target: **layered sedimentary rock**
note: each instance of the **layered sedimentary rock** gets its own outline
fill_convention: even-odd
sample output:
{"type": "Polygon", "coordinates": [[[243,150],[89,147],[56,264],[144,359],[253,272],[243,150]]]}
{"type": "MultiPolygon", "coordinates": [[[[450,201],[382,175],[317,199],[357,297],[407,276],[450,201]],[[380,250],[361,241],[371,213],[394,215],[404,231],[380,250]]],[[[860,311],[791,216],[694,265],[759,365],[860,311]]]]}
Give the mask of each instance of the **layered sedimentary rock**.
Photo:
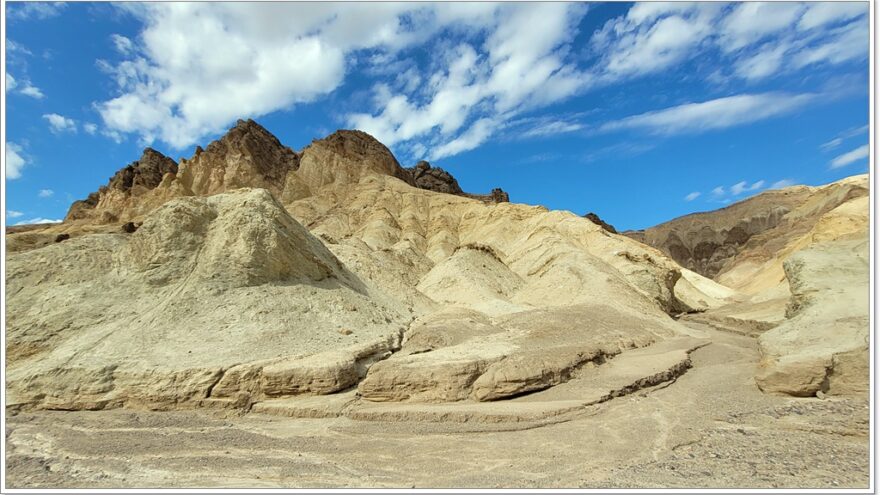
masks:
{"type": "Polygon", "coordinates": [[[159,186],[167,174],[172,176],[178,172],[178,167],[176,162],[152,148],[146,148],[139,160],[133,162],[117,172],[109,181],[107,185],[92,193],[84,200],[76,201],[72,204],[66,217],[65,221],[80,220],[88,220],[109,223],[118,221],[123,210],[143,201],[142,197],[159,186]]]}
{"type": "MultiPolygon", "coordinates": [[[[425,163],[405,170],[386,146],[361,131],[339,131],[295,153],[253,121],[241,121],[225,136],[177,164],[153,151],[118,174],[88,202],[75,205],[64,224],[10,233],[7,286],[7,382],[9,407],[62,409],[219,407],[249,410],[254,404],[349,391],[365,417],[381,414],[374,408],[390,402],[483,404],[541,394],[570,383],[590,383],[590,376],[618,376],[622,392],[676,377],[687,370],[689,351],[703,344],[698,335],[669,316],[721,307],[741,294],[682,268],[664,253],[571,213],[509,202],[503,190],[484,196],[465,194],[452,176],[425,163]],[[619,356],[672,356],[658,366],[645,364],[646,374],[613,364],[619,356]]],[[[811,242],[861,232],[860,205],[826,209],[844,189],[837,189],[823,202],[806,202],[786,214],[820,212],[823,221],[809,220],[811,242]]],[[[836,349],[838,390],[858,390],[858,369],[851,357],[861,351],[847,344],[836,349]]],[[[791,352],[765,342],[768,374],[776,377],[791,352]]],[[[556,412],[607,398],[607,387],[602,394],[538,407],[556,412]]],[[[771,378],[765,388],[793,393],[771,378]]]]}
{"type": "Polygon", "coordinates": [[[248,407],[255,402],[306,394],[329,394],[357,386],[366,401],[490,401],[556,386],[590,363],[597,365],[628,348],[650,345],[681,332],[667,314],[688,306],[674,294],[679,268],[662,254],[569,213],[505,202],[506,194],[495,190],[492,201],[462,192],[453,177],[422,164],[417,173],[402,168],[387,147],[360,131],[339,131],[294,153],[256,123],[241,120],[227,135],[178,165],[151,151],[99,191],[95,204],[39,235],[70,235],[64,242],[19,252],[8,259],[9,403],[18,408],[189,407],[248,407]]]}
{"type": "Polygon", "coordinates": [[[630,231],[622,233],[661,250],[686,268],[737,288],[745,287],[749,291],[757,291],[768,287],[747,287],[750,276],[744,274],[750,270],[742,266],[755,267],[773,258],[789,244],[808,232],[823,214],[848,201],[868,194],[867,176],[850,179],[820,187],[796,186],[764,192],[753,197],[718,210],[684,216],[641,231],[630,231]]]}
{"type": "Polygon", "coordinates": [[[756,380],[762,390],[800,396],[811,396],[819,392],[836,395],[867,392],[869,387],[868,360],[870,321],[869,316],[869,242],[867,232],[868,197],[863,197],[843,204],[822,217],[808,236],[813,242],[785,259],[783,267],[792,292],[786,311],[786,320],[775,328],[761,335],[759,341],[763,358],[756,380]],[[850,233],[841,236],[842,227],[850,233]]]}
{"type": "Polygon", "coordinates": [[[182,158],[179,164],[151,148],[145,149],[142,158],[123,168],[103,186],[83,200],[74,202],[65,218],[67,222],[81,221],[91,224],[109,224],[141,221],[146,214],[172,198],[184,196],[206,196],[245,187],[265,188],[283,203],[318,194],[325,185],[332,184],[336,187],[356,183],[367,174],[389,175],[418,188],[479,199],[488,202],[510,201],[508,195],[498,188],[486,195],[464,193],[453,176],[439,168],[432,168],[426,161],[408,169],[402,168],[389,149],[365,132],[353,130],[341,130],[313,142],[299,153],[284,145],[272,134],[253,120],[240,120],[226,134],[203,149],[199,146],[190,158],[182,158]]]}

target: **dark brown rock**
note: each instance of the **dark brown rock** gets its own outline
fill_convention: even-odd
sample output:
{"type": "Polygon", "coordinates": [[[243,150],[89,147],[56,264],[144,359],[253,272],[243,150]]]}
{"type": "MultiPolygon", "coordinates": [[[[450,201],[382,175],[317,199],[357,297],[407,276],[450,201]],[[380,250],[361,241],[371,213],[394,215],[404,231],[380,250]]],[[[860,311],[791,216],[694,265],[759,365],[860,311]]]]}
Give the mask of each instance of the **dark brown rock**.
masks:
{"type": "Polygon", "coordinates": [[[282,144],[278,138],[252,119],[238,121],[223,137],[210,143],[206,149],[196,148],[195,155],[205,155],[202,159],[213,160],[225,160],[232,155],[247,157],[251,166],[267,180],[282,184],[289,170],[298,170],[300,156],[291,148],[282,144]]]}
{"type": "Polygon", "coordinates": [[[70,235],[65,233],[61,234],[59,234],[55,237],[54,242],[57,243],[70,239],[70,235]]]}
{"type": "Polygon", "coordinates": [[[443,169],[438,167],[433,167],[426,161],[420,161],[413,167],[406,169],[412,178],[414,185],[419,188],[443,193],[461,195],[463,191],[454,177],[443,169]]]}
{"type": "Polygon", "coordinates": [[[585,213],[584,217],[605,230],[609,232],[614,234],[618,233],[614,227],[601,219],[598,215],[592,212],[590,212],[586,214],[585,213]]]}
{"type": "Polygon", "coordinates": [[[144,150],[140,159],[124,167],[118,171],[109,180],[107,186],[101,186],[97,191],[92,193],[84,200],[75,201],[71,206],[65,220],[75,220],[89,217],[92,210],[99,204],[101,197],[111,190],[119,191],[129,195],[137,195],[157,187],[161,182],[166,173],[176,174],[178,170],[177,163],[172,159],[149,147],[144,150]]]}
{"type": "Polygon", "coordinates": [[[126,222],[121,228],[122,231],[126,233],[133,233],[137,230],[138,226],[133,222],[126,222]]]}
{"type": "Polygon", "coordinates": [[[416,187],[437,192],[462,196],[480,200],[485,202],[494,203],[509,202],[509,195],[500,188],[495,188],[490,193],[485,195],[477,194],[472,194],[464,192],[457,181],[450,173],[439,167],[433,167],[425,160],[419,162],[413,167],[403,169],[409,178],[405,181],[416,187]]]}
{"type": "Polygon", "coordinates": [[[691,214],[640,231],[627,231],[622,234],[663,251],[682,266],[709,278],[715,278],[729,270],[740,260],[756,263],[764,262],[784,247],[791,240],[808,232],[823,214],[851,199],[867,195],[869,190],[859,185],[842,183],[829,186],[833,192],[816,196],[816,191],[803,186],[796,186],[775,190],[769,190],[718,210],[691,214]],[[811,203],[809,214],[803,214],[804,206],[811,203]]]}

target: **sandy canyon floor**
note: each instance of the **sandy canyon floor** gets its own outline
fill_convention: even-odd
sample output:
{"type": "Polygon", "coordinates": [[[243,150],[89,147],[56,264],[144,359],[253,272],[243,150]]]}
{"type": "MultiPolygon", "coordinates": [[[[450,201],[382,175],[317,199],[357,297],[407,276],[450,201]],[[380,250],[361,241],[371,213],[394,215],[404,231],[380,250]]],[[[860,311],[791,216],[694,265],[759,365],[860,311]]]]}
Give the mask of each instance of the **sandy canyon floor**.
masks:
{"type": "Polygon", "coordinates": [[[716,330],[696,322],[686,324],[709,333],[713,343],[691,353],[692,368],[677,379],[593,406],[551,424],[487,424],[360,421],[345,418],[297,419],[263,415],[195,412],[144,412],[127,410],[23,413],[8,418],[6,432],[8,487],[586,487],[594,488],[713,487],[865,488],[869,482],[869,412],[867,399],[837,398],[795,398],[763,394],[755,387],[754,370],[759,358],[755,338],[716,330]]]}

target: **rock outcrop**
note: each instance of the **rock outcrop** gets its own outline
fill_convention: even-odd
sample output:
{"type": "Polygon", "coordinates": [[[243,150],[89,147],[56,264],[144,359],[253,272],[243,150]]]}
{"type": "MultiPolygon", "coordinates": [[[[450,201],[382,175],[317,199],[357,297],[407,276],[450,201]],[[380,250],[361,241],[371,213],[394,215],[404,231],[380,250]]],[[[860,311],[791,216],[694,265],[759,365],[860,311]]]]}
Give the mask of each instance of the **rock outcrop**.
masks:
{"type": "Polygon", "coordinates": [[[413,185],[422,189],[451,194],[462,195],[463,191],[454,177],[443,169],[438,167],[433,167],[426,161],[420,161],[413,167],[406,169],[412,179],[413,185]]]}
{"type": "Polygon", "coordinates": [[[130,202],[132,197],[139,197],[158,187],[162,182],[166,174],[178,174],[178,164],[170,158],[149,147],[143,151],[141,158],[118,171],[109,181],[107,185],[92,193],[84,200],[76,201],[72,204],[64,221],[89,219],[106,223],[118,221],[119,216],[113,210],[126,202],[130,202]]]}
{"type": "MultiPolygon", "coordinates": [[[[617,230],[610,224],[604,221],[596,214],[592,212],[587,213],[583,217],[598,225],[607,231],[611,233],[618,234],[617,230]]],[[[643,239],[636,239],[639,240],[643,242],[643,239]]]]}
{"type": "Polygon", "coordinates": [[[370,297],[362,281],[346,269],[332,253],[286,212],[266,189],[241,189],[208,197],[191,197],[172,200],[151,214],[137,232],[89,235],[11,256],[8,261],[7,378],[8,404],[18,408],[95,409],[120,406],[157,408],[196,407],[206,399],[235,403],[283,392],[294,375],[303,377],[302,391],[325,394],[336,390],[329,383],[345,384],[342,376],[362,376],[374,355],[382,357],[395,348],[409,316],[370,297]],[[338,367],[310,356],[328,352],[338,357],[338,367]],[[339,328],[356,329],[350,336],[340,336],[339,328]]]}
{"type": "MultiPolygon", "coordinates": [[[[403,169],[389,149],[364,132],[341,130],[295,153],[253,121],[240,121],[228,134],[178,164],[152,151],[120,173],[63,224],[12,233],[7,272],[7,403],[18,409],[62,409],[219,407],[249,410],[255,403],[358,390],[353,399],[374,414],[381,403],[491,402],[513,400],[606,374],[620,355],[665,356],[651,373],[627,372],[618,376],[622,389],[672,380],[688,368],[692,339],[661,352],[666,343],[700,335],[669,317],[719,307],[741,295],[682,268],[658,249],[609,232],[607,226],[567,212],[508,202],[503,190],[484,196],[465,194],[451,175],[426,163],[403,169]],[[59,235],[70,235],[63,243],[52,242],[59,235]]],[[[858,189],[853,185],[792,208],[777,225],[826,211],[799,239],[840,240],[841,232],[864,232],[854,199],[828,213],[826,206],[858,189]]],[[[858,388],[858,347],[841,345],[830,359],[841,390],[858,388]]],[[[790,353],[767,338],[765,369],[777,378],[790,353]]],[[[752,234],[736,245],[748,246],[759,234],[752,234]]],[[[568,403],[548,408],[572,410],[568,403]]],[[[787,381],[771,377],[767,384],[787,381]]]]}
{"type": "Polygon", "coordinates": [[[240,120],[224,136],[208,145],[205,150],[198,146],[190,159],[181,159],[179,177],[183,190],[191,191],[193,195],[205,196],[245,187],[256,187],[266,189],[277,196],[281,194],[287,175],[299,168],[300,156],[290,148],[284,145],[272,134],[253,120],[240,120]]]}
{"type": "Polygon", "coordinates": [[[844,203],[819,217],[810,231],[786,249],[790,254],[783,258],[782,267],[791,292],[786,309],[786,318],[779,326],[759,336],[759,344],[764,359],[756,380],[762,390],[800,396],[810,396],[820,392],[829,395],[863,393],[868,390],[869,306],[869,197],[861,196],[844,203]]]}
{"type": "Polygon", "coordinates": [[[145,215],[171,199],[184,196],[207,196],[240,188],[253,187],[266,189],[284,204],[321,193],[321,189],[331,183],[335,187],[355,184],[364,178],[377,174],[396,178],[413,187],[456,195],[493,203],[510,201],[507,193],[498,188],[485,195],[465,193],[449,173],[423,162],[409,169],[403,169],[389,149],[367,133],[355,130],[340,130],[322,139],[314,141],[299,153],[284,145],[272,134],[253,120],[240,120],[224,136],[212,142],[204,149],[199,146],[190,158],[181,158],[179,165],[153,148],[145,149],[142,158],[117,172],[107,185],[90,194],[86,199],[74,202],[66,215],[65,222],[96,224],[121,224],[143,220],[145,215]]]}
{"type": "MultiPolygon", "coordinates": [[[[742,267],[755,267],[768,261],[809,231],[823,214],[852,199],[868,195],[867,175],[820,187],[797,186],[768,191],[721,209],[709,212],[687,215],[641,231],[628,231],[623,234],[661,250],[684,267],[732,287],[754,293],[771,287],[755,283],[755,273],[742,267]]],[[[781,260],[776,275],[781,275],[781,260]]]]}

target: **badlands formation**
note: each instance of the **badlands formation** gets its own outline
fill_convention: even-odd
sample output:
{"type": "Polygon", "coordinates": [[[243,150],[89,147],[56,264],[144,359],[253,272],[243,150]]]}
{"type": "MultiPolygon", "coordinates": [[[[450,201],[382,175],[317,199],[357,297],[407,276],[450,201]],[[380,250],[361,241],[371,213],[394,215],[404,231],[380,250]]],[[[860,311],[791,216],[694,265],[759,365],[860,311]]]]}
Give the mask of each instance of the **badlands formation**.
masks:
{"type": "Polygon", "coordinates": [[[404,169],[385,146],[361,131],[339,131],[296,152],[253,121],[240,121],[225,136],[178,163],[151,148],[86,199],[73,203],[63,223],[6,229],[6,458],[9,487],[213,486],[357,487],[467,486],[644,487],[671,486],[866,486],[868,481],[868,177],[858,176],[821,187],[799,186],[768,192],[716,212],[692,215],[644,231],[621,234],[597,218],[515,203],[500,188],[485,194],[467,194],[452,175],[425,162],[404,169]],[[826,470],[815,470],[818,457],[829,455],[826,470]]]}

